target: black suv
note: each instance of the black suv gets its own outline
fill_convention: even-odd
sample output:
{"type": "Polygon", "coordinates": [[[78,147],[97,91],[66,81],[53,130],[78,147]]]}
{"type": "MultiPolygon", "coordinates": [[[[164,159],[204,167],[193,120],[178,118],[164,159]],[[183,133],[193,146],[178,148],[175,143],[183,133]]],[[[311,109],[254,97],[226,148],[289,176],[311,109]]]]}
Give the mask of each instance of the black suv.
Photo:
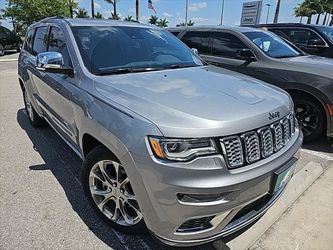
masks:
{"type": "Polygon", "coordinates": [[[18,53],[20,50],[22,45],[22,41],[20,37],[13,32],[6,28],[2,26],[0,26],[0,56],[2,56],[4,55],[6,50],[16,50],[18,53]]]}
{"type": "Polygon", "coordinates": [[[285,39],[291,42],[309,54],[325,57],[333,58],[333,27],[327,26],[323,26],[307,24],[295,23],[287,23],[285,24],[264,24],[256,26],[259,28],[264,28],[270,31],[275,33],[285,39]]]}

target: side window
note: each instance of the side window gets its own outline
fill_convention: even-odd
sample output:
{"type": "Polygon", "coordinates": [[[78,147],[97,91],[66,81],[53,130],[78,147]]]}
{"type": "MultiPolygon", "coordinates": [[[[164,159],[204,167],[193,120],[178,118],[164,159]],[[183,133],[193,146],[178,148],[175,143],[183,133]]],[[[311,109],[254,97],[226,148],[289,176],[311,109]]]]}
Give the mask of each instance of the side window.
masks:
{"type": "Polygon", "coordinates": [[[190,32],[186,32],[184,36],[180,39],[190,48],[194,48],[198,49],[199,53],[202,54],[211,55],[211,41],[210,43],[211,32],[205,31],[200,32],[194,31],[188,31],[190,32]]]}
{"type": "Polygon", "coordinates": [[[35,30],[33,29],[31,29],[27,32],[25,40],[24,49],[31,54],[32,54],[32,47],[34,32],[35,30]]]}
{"type": "Polygon", "coordinates": [[[293,28],[289,30],[289,37],[292,42],[297,45],[304,46],[312,45],[318,42],[323,40],[314,32],[310,30],[306,29],[295,29],[293,28]]]}
{"type": "Polygon", "coordinates": [[[36,33],[34,37],[33,46],[33,55],[37,55],[39,53],[44,52],[46,51],[47,39],[47,26],[43,26],[36,29],[36,33]]]}
{"type": "Polygon", "coordinates": [[[171,33],[175,36],[177,37],[180,32],[176,31],[170,31],[170,33],[171,33]]]}
{"type": "Polygon", "coordinates": [[[228,33],[219,32],[215,32],[214,34],[213,47],[213,55],[216,56],[231,58],[238,58],[238,51],[242,49],[246,49],[247,47],[240,39],[233,35],[228,33]]]}
{"type": "Polygon", "coordinates": [[[64,61],[65,68],[66,67],[70,67],[71,65],[71,63],[68,51],[66,44],[65,36],[63,32],[60,28],[53,26],[52,25],[49,37],[48,51],[53,52],[58,52],[62,54],[64,61]]]}
{"type": "Polygon", "coordinates": [[[286,29],[269,29],[269,31],[270,31],[285,39],[290,40],[288,36],[288,30],[286,29]]]}

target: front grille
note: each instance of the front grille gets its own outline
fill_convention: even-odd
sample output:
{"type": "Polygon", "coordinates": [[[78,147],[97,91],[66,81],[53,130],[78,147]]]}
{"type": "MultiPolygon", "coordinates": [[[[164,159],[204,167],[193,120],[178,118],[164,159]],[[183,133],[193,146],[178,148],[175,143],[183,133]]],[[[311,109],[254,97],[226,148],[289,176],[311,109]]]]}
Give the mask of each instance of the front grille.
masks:
{"type": "Polygon", "coordinates": [[[223,153],[230,168],[236,168],[244,165],[253,163],[260,160],[260,159],[268,157],[282,148],[290,141],[295,132],[295,117],[293,113],[276,122],[264,127],[257,129],[259,130],[252,131],[239,135],[227,137],[220,140],[223,153]]]}

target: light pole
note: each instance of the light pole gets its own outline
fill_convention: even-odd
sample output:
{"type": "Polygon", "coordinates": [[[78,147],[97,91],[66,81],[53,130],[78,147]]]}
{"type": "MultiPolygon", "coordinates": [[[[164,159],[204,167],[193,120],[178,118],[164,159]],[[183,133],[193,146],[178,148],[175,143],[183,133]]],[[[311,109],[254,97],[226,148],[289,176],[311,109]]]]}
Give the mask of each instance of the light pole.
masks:
{"type": "Polygon", "coordinates": [[[268,7],[266,21],[266,25],[268,22],[270,10],[270,7],[273,5],[270,4],[266,4],[267,8],[268,7]]]}
{"type": "Polygon", "coordinates": [[[187,26],[188,12],[188,0],[186,0],[185,13],[185,26],[187,26]]]}
{"type": "Polygon", "coordinates": [[[221,20],[220,25],[222,26],[223,25],[224,11],[224,5],[225,1],[223,0],[222,0],[222,4],[221,15],[221,20]]]}

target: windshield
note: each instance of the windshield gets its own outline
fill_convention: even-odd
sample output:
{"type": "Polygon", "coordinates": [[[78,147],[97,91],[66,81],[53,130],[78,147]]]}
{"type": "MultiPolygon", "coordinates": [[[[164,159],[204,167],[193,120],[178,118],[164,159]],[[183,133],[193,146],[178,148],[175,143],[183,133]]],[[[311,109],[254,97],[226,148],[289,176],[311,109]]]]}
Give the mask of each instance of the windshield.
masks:
{"type": "Polygon", "coordinates": [[[299,56],[304,54],[300,51],[298,51],[291,46],[283,40],[278,36],[274,34],[269,32],[258,31],[254,31],[252,32],[244,32],[243,34],[246,36],[258,47],[267,55],[274,58],[281,58],[294,57],[299,56]]]}
{"type": "Polygon", "coordinates": [[[201,66],[204,63],[189,49],[183,43],[168,32],[154,28],[118,26],[116,27],[109,26],[105,27],[104,26],[94,27],[72,27],[73,32],[85,65],[91,73],[100,75],[107,74],[121,74],[125,73],[156,70],[160,70],[168,68],[175,68],[201,66]]]}
{"type": "Polygon", "coordinates": [[[328,39],[332,42],[333,42],[333,29],[332,27],[318,26],[317,28],[323,33],[325,34],[328,39]]]}

